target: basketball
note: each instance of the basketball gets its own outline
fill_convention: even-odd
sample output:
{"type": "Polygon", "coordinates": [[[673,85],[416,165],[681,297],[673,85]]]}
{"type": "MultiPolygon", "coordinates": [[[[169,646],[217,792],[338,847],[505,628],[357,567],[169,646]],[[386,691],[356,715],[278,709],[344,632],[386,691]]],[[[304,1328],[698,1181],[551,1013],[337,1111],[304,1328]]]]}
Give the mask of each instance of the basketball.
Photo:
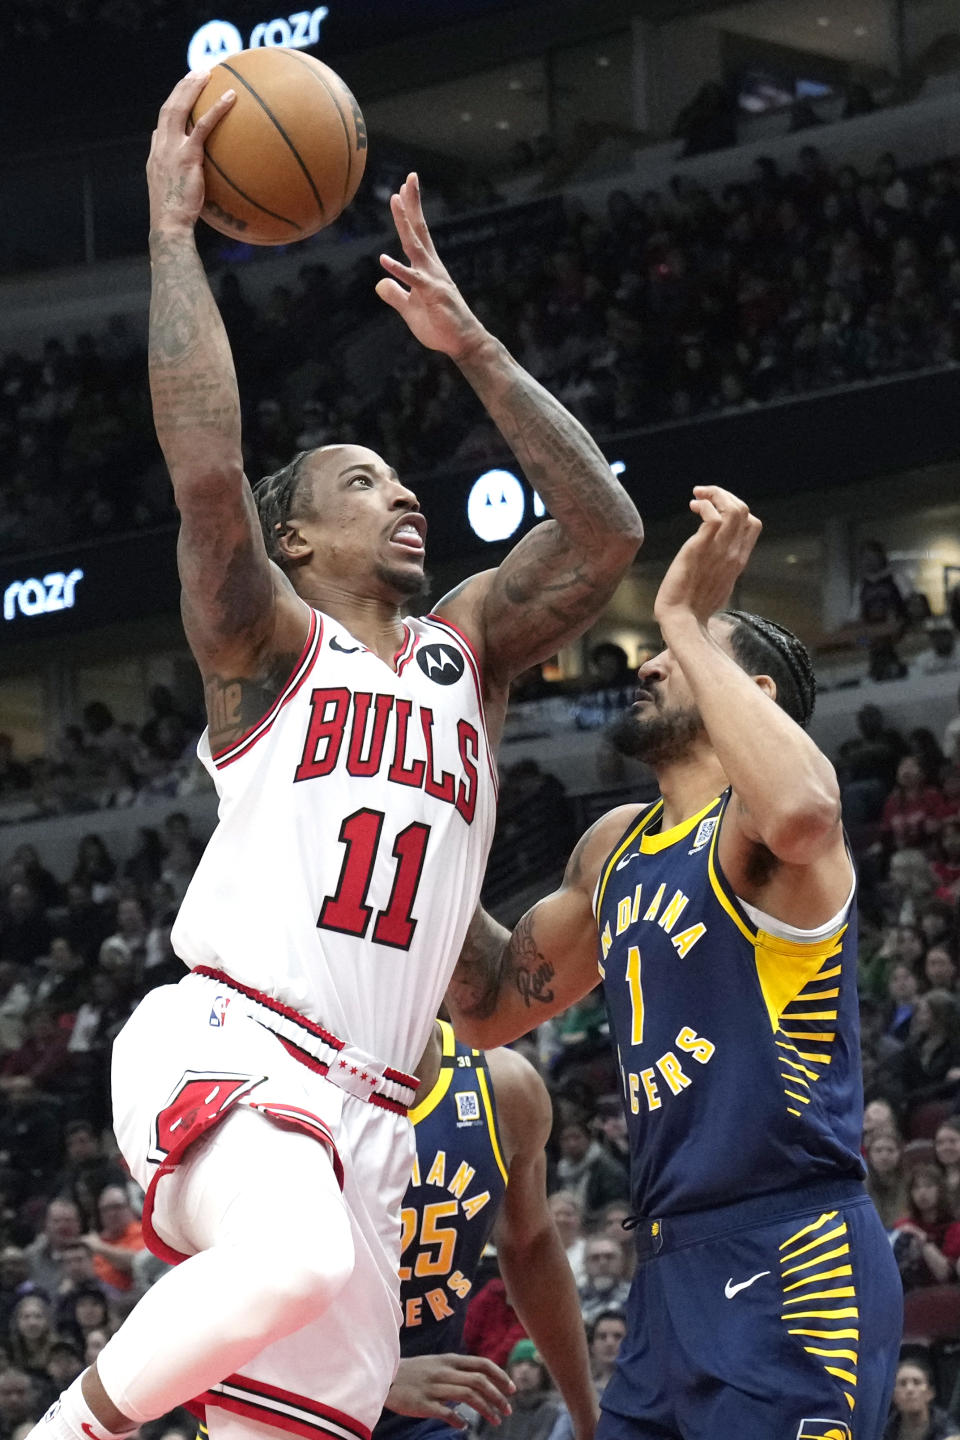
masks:
{"type": "Polygon", "coordinates": [[[358,104],[340,77],[328,66],[296,49],[258,48],[240,52],[216,65],[191,114],[194,122],[228,89],[236,89],[237,99],[206,142],[204,219],[220,233],[255,245],[280,245],[306,238],[333,222],[351,201],[362,177],[366,158],[366,128],[358,104]]]}

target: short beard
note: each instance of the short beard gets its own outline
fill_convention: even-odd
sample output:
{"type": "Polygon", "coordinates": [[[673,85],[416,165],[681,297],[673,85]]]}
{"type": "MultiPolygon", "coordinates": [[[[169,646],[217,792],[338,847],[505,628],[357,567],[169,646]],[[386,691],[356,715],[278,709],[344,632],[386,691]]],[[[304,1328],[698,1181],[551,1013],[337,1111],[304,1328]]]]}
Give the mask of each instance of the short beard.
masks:
{"type": "Polygon", "coordinates": [[[426,597],[430,590],[430,578],[425,572],[417,573],[408,569],[394,570],[385,565],[377,568],[377,578],[401,597],[401,603],[408,604],[426,597]]]}
{"type": "Polygon", "coordinates": [[[705,731],[699,710],[692,708],[642,716],[631,711],[622,716],[609,730],[609,738],[615,750],[622,755],[642,761],[655,770],[686,758],[705,731]]]}

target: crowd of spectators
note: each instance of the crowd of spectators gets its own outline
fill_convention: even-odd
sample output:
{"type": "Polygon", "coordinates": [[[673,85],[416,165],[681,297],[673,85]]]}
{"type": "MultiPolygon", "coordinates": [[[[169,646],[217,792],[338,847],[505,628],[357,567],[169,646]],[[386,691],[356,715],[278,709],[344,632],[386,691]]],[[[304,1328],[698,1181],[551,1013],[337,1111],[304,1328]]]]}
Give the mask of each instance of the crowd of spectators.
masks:
{"type": "Polygon", "coordinates": [[[107,704],[94,700],[84,707],[80,723],[67,725],[49,752],[28,761],[17,757],[11,736],[0,732],[0,824],[142,806],[213,790],[211,783],[195,752],[202,724],[200,717],[180,707],[167,687],[158,684],[150,690],[148,720],[140,727],[117,721],[107,704]]]}
{"type": "MultiPolygon", "coordinates": [[[[771,158],[756,159],[742,181],[717,192],[677,175],[666,192],[611,192],[604,216],[591,215],[569,198],[545,230],[455,250],[450,268],[480,315],[522,360],[598,435],[761,404],[785,396],[957,362],[960,309],[960,193],[956,160],[904,170],[886,153],[867,171],[830,164],[808,143],[787,174],[771,158]]],[[[277,285],[259,308],[245,297],[241,268],[226,269],[213,281],[235,352],[243,402],[247,469],[252,477],[275,469],[295,451],[336,439],[371,444],[408,475],[489,456],[501,445],[470,391],[441,359],[419,348],[397,324],[391,333],[396,363],[352,381],[341,363],[344,346],[385,312],[373,292],[379,265],[371,253],[340,274],[321,263],[304,264],[295,285],[277,285]]],[[[170,521],[173,502],[152,434],[142,342],[128,322],[116,315],[101,334],[47,340],[38,360],[8,352],[0,362],[0,550],[19,550],[43,533],[45,546],[170,521]]]]}
{"type": "MultiPolygon", "coordinates": [[[[890,1237],[907,1298],[922,1302],[935,1286],[955,1297],[951,1329],[960,1338],[960,925],[960,712],[938,737],[922,726],[904,734],[886,722],[878,707],[867,704],[857,715],[857,733],[842,745],[837,759],[847,823],[859,864],[861,1039],[865,1093],[864,1146],[868,1189],[890,1237]]],[[[950,1438],[960,1432],[960,1387],[951,1366],[946,1387],[942,1365],[931,1370],[921,1354],[906,1354],[898,1378],[889,1436],[934,1434],[950,1438]],[[935,1408],[934,1380],[950,1413],[935,1408]]]]}
{"type": "MultiPolygon", "coordinates": [[[[54,876],[34,846],[22,843],[0,873],[0,1361],[0,1440],[10,1440],[83,1365],[162,1268],[144,1249],[138,1215],[141,1198],[117,1159],[109,1129],[107,1062],[113,1038],[144,991],[183,973],[170,945],[170,925],[202,848],[185,814],[174,812],[157,829],[143,828],[136,852],[119,864],[95,830],[82,839],[70,874],[54,876]]],[[[870,1192],[889,1235],[908,1296],[937,1286],[955,1293],[960,1337],[960,712],[939,738],[920,728],[901,736],[874,706],[859,712],[857,733],[840,748],[838,767],[860,871],[862,1045],[865,1088],[864,1154],[870,1192]]],[[[600,990],[521,1042],[550,1085],[556,1120],[549,1156],[550,1205],[576,1280],[598,1391],[605,1382],[625,1327],[624,1308],[634,1262],[633,1246],[621,1223],[630,1215],[626,1129],[600,990]]],[[[488,1259],[468,1317],[466,1344],[506,1366],[518,1389],[509,1430],[512,1440],[571,1440],[570,1422],[507,1297],[493,1260],[488,1259]]],[[[898,1383],[890,1435],[926,1433],[913,1424],[923,1413],[943,1437],[955,1434],[934,1401],[958,1407],[924,1353],[906,1353],[898,1383]]],[[[183,1432],[189,1422],[176,1414],[153,1427],[148,1440],[183,1432]]],[[[134,738],[147,745],[158,727],[157,714],[134,738]]],[[[594,680],[618,660],[599,653],[594,680]]],[[[540,771],[520,779],[538,791],[546,777],[540,771]]],[[[153,708],[170,713],[169,696],[153,708]]]]}

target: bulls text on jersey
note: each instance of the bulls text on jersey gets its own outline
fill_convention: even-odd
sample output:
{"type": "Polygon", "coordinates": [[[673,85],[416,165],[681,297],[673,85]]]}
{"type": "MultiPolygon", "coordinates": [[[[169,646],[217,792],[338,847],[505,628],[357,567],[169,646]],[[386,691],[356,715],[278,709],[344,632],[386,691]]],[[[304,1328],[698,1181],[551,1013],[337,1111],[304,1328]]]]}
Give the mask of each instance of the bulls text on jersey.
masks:
{"type": "Polygon", "coordinates": [[[435,767],[433,737],[434,709],[390,693],[352,692],[344,687],[315,688],[310,697],[310,715],[303,751],[293,779],[298,782],[325,777],[335,769],[346,744],[345,771],[353,778],[368,778],[385,772],[388,782],[423,790],[428,796],[454,806],[468,825],[473,822],[477,798],[480,739],[476,727],[464,717],[457,721],[457,741],[462,774],[435,767]],[[389,729],[393,731],[392,744],[388,744],[389,729]]]}

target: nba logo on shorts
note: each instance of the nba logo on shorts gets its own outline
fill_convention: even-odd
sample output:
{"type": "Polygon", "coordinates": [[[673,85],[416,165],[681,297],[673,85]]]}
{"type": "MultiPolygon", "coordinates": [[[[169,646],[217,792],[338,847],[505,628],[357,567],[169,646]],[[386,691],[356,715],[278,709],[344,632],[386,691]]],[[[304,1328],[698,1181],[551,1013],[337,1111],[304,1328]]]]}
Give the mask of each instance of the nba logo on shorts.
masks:
{"type": "Polygon", "coordinates": [[[480,1120],[479,1100],[475,1092],[455,1092],[455,1097],[457,1109],[458,1121],[462,1123],[470,1123],[480,1120]]]}
{"type": "Polygon", "coordinates": [[[802,1421],[798,1430],[796,1440],[852,1440],[852,1433],[850,1428],[845,1422],[818,1418],[810,1418],[802,1421]]]}
{"type": "Polygon", "coordinates": [[[208,1022],[212,1028],[221,1028],[225,1023],[227,1010],[231,997],[223,995],[218,995],[214,999],[211,1009],[208,1022]]]}

